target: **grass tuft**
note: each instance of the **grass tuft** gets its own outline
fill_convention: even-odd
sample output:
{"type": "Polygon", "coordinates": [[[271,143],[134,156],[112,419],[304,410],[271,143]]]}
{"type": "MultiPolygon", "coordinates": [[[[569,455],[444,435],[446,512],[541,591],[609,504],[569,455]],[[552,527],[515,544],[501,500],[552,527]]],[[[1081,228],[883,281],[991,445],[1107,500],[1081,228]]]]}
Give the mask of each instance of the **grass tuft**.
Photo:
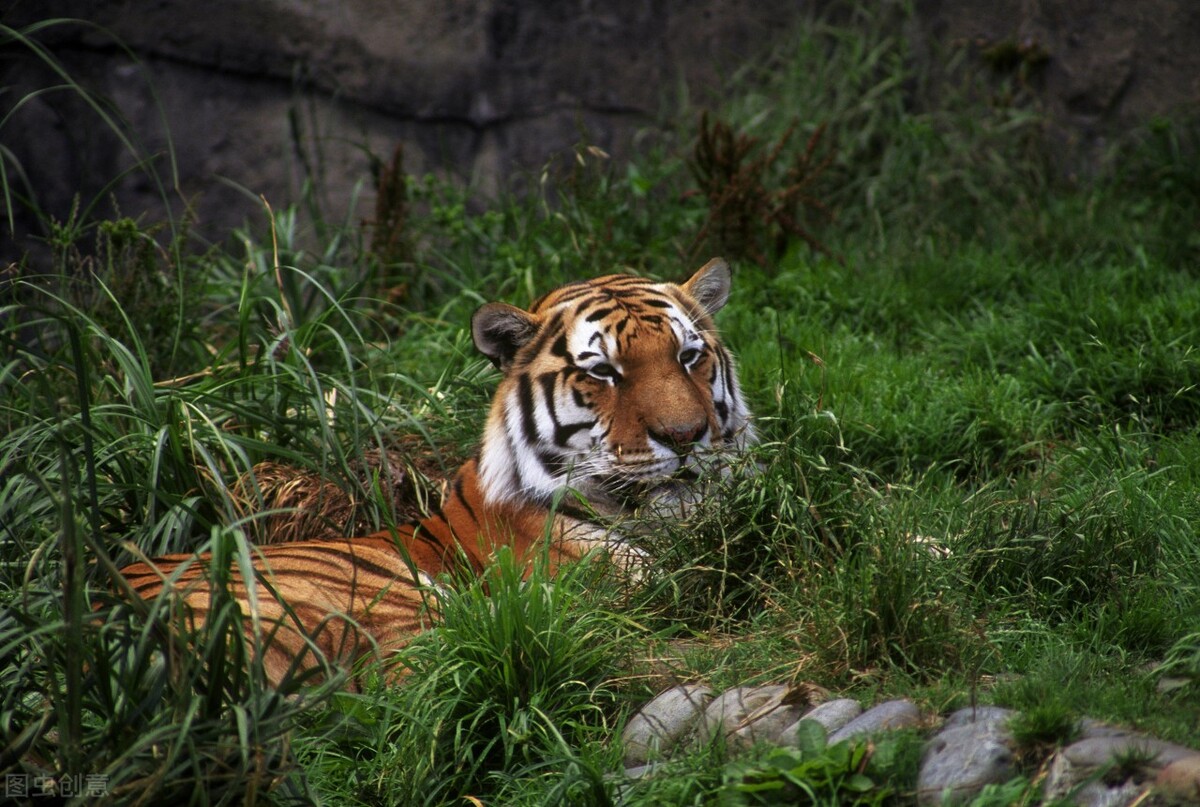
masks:
{"type": "Polygon", "coordinates": [[[582,565],[550,578],[543,558],[528,571],[503,549],[483,577],[437,595],[437,625],[414,641],[399,656],[408,678],[402,687],[378,690],[365,708],[355,700],[345,718],[367,713],[364,729],[375,738],[369,753],[347,760],[313,748],[314,763],[335,779],[345,765],[357,798],[371,804],[442,804],[469,796],[483,798],[535,779],[551,792],[579,794],[585,801],[609,790],[594,762],[579,752],[609,736],[621,697],[614,678],[630,651],[631,640],[641,629],[627,617],[611,612],[594,592],[601,569],[582,565]]]}

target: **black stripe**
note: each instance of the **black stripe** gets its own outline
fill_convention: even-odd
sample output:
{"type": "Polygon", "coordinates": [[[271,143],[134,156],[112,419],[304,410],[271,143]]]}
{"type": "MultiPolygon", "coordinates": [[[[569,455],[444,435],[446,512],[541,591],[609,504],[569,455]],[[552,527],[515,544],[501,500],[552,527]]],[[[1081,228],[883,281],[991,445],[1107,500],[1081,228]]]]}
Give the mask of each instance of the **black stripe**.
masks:
{"type": "Polygon", "coordinates": [[[736,382],[733,376],[732,365],[731,361],[727,353],[723,350],[717,350],[717,355],[719,359],[723,376],[725,389],[725,393],[729,401],[735,401],[738,392],[736,382]]]}
{"type": "Polygon", "coordinates": [[[538,450],[535,455],[546,471],[552,476],[560,475],[566,470],[567,464],[567,458],[563,455],[557,453],[544,450],[538,450]]]}
{"type": "Polygon", "coordinates": [[[567,447],[569,439],[580,431],[590,429],[594,423],[592,420],[568,424],[557,424],[555,430],[555,444],[561,447],[567,447]]]}
{"type": "Polygon", "coordinates": [[[547,324],[543,326],[529,351],[528,356],[535,356],[540,355],[545,348],[547,341],[553,336],[559,334],[562,321],[562,311],[556,311],[547,324]]]}
{"type": "Polygon", "coordinates": [[[518,390],[519,403],[521,410],[523,435],[527,444],[536,444],[539,440],[534,412],[535,403],[532,386],[529,376],[523,374],[519,377],[518,390]]]}
{"type": "MultiPolygon", "coordinates": [[[[509,486],[515,490],[524,490],[525,488],[519,470],[519,465],[516,461],[507,463],[507,468],[509,479],[509,486]]],[[[504,437],[507,447],[509,455],[515,456],[517,452],[515,445],[516,440],[515,435],[510,432],[507,427],[507,418],[505,418],[506,427],[504,431],[504,437]]]]}
{"type": "Polygon", "coordinates": [[[630,275],[615,275],[607,278],[601,282],[597,279],[569,283],[539,300],[539,304],[552,296],[557,304],[566,303],[592,294],[598,297],[627,296],[631,293],[640,293],[653,285],[652,281],[630,275]]]}
{"type": "MultiPolygon", "coordinates": [[[[546,406],[550,414],[554,429],[553,439],[555,444],[565,448],[570,438],[576,433],[581,430],[590,428],[594,421],[588,421],[566,424],[561,423],[556,413],[555,387],[556,373],[546,373],[538,379],[542,387],[546,406]]],[[[573,390],[577,396],[579,391],[573,390]]]]}
{"type": "Polygon", "coordinates": [[[469,517],[476,525],[480,523],[473,508],[468,501],[464,493],[464,483],[461,475],[455,478],[453,485],[453,492],[466,511],[469,517]]]}
{"type": "MultiPolygon", "coordinates": [[[[318,586],[327,594],[338,584],[349,584],[348,593],[352,596],[358,593],[357,588],[366,588],[369,581],[362,577],[355,575],[348,580],[346,576],[337,574],[333,571],[314,569],[305,569],[301,576],[304,581],[315,584],[334,584],[318,586]]],[[[404,573],[400,570],[391,570],[387,573],[377,576],[389,583],[397,579],[404,573]]],[[[266,582],[273,582],[272,578],[280,577],[280,573],[268,575],[265,571],[261,573],[266,577],[266,582]]],[[[359,572],[363,568],[361,564],[356,564],[354,572],[359,572]]],[[[282,600],[273,591],[272,595],[277,600],[282,600]]]]}
{"type": "Polygon", "coordinates": [[[554,342],[551,348],[551,354],[571,361],[572,357],[568,349],[567,338],[565,333],[559,336],[554,342]]]}
{"type": "Polygon", "coordinates": [[[594,311],[587,316],[585,320],[587,322],[595,322],[606,317],[615,311],[617,307],[613,307],[601,308],[594,311]]]}
{"type": "Polygon", "coordinates": [[[558,505],[556,509],[557,513],[585,523],[592,523],[592,516],[588,512],[568,501],[565,497],[558,505]]]}
{"type": "Polygon", "coordinates": [[[313,554],[348,562],[354,569],[364,569],[370,573],[383,577],[395,577],[398,571],[361,558],[351,549],[353,542],[346,544],[328,546],[312,543],[290,546],[286,545],[277,545],[281,549],[271,551],[267,557],[269,564],[274,558],[285,557],[300,560],[314,561],[313,554]],[[288,551],[281,551],[287,546],[288,551]]]}
{"type": "Polygon", "coordinates": [[[556,426],[555,436],[557,444],[562,447],[566,448],[570,439],[577,433],[581,431],[588,431],[594,426],[596,421],[590,420],[556,426]]]}
{"type": "Polygon", "coordinates": [[[561,304],[569,302],[594,294],[602,294],[603,290],[599,286],[593,285],[594,281],[579,281],[569,283],[552,292],[541,299],[544,300],[553,295],[556,303],[561,304]]]}

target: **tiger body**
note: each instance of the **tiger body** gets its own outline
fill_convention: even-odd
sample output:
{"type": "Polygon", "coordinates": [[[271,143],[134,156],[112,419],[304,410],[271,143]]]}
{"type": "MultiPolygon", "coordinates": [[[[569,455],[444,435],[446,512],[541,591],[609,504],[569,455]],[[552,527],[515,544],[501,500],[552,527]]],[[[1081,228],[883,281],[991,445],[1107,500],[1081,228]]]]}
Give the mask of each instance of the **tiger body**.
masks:
{"type": "MultiPolygon", "coordinates": [[[[483,305],[471,319],[474,343],[502,372],[477,458],[467,461],[454,477],[441,510],[419,522],[361,537],[331,541],[301,541],[254,548],[254,581],[249,585],[232,569],[230,590],[247,616],[247,632],[270,636],[261,644],[266,675],[277,683],[292,669],[307,669],[325,661],[349,664],[365,656],[385,655],[402,646],[428,624],[427,591],[446,577],[483,571],[499,547],[508,546],[519,563],[545,551],[552,569],[600,549],[626,568],[640,564],[640,553],[612,530],[612,524],[637,510],[672,512],[700,493],[701,479],[755,439],[732,359],[718,337],[711,317],[727,302],[731,278],[725,262],[715,258],[680,286],[618,274],[561,286],[524,310],[500,302],[483,305]]],[[[122,570],[139,596],[150,599],[169,587],[187,603],[195,620],[202,621],[210,600],[207,555],[171,555],[122,570]]]]}

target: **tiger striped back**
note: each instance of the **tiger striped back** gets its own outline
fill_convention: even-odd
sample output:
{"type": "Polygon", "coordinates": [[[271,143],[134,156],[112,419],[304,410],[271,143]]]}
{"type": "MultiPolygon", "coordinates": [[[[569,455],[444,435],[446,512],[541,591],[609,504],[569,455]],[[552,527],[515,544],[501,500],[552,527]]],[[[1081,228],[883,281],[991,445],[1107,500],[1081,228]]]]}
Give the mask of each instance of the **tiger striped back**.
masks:
{"type": "MultiPolygon", "coordinates": [[[[363,537],[330,541],[302,541],[256,548],[251,588],[234,570],[231,590],[247,616],[248,633],[255,621],[273,636],[262,652],[268,678],[278,683],[293,667],[306,668],[319,663],[313,649],[329,662],[349,664],[365,656],[386,655],[404,644],[429,621],[424,591],[446,575],[480,573],[500,546],[509,546],[518,560],[527,562],[544,548],[553,567],[602,548],[620,565],[638,564],[640,553],[609,528],[611,522],[640,508],[677,507],[696,494],[701,477],[752,442],[754,434],[732,359],[720,341],[711,318],[729,298],[730,272],[723,260],[713,259],[683,284],[659,283],[623,274],[563,285],[524,310],[500,302],[483,305],[471,319],[474,344],[502,371],[477,458],[467,461],[453,479],[441,511],[417,523],[363,537]],[[551,503],[566,488],[578,494],[551,503]]],[[[171,555],[122,570],[142,598],[158,597],[168,586],[190,606],[194,619],[202,621],[210,597],[206,555],[171,555]]]]}

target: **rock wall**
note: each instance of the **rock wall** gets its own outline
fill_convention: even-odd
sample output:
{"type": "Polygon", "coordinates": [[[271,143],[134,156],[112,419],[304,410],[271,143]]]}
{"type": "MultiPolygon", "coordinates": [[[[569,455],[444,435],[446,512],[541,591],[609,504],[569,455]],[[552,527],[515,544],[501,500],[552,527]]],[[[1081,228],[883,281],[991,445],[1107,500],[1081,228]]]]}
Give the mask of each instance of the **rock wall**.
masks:
{"type": "MultiPolygon", "coordinates": [[[[685,90],[693,101],[719,92],[724,78],[748,57],[781,40],[812,8],[802,0],[526,0],[211,0],[203,5],[175,0],[0,0],[0,19],[14,28],[57,17],[86,21],[51,25],[36,34],[76,80],[113,104],[107,113],[128,123],[125,144],[72,92],[29,93],[62,82],[26,46],[0,43],[0,117],[25,99],[0,130],[0,143],[27,175],[39,207],[63,218],[76,192],[86,201],[114,194],[126,215],[154,208],[160,195],[154,179],[129,167],[150,154],[174,206],[194,205],[204,233],[217,238],[249,217],[262,219],[260,193],[278,209],[311,182],[328,217],[340,218],[357,188],[370,195],[372,169],[402,142],[410,172],[443,171],[475,183],[483,194],[493,193],[515,171],[534,170],[586,137],[620,159],[639,137],[665,134],[656,117],[666,100],[685,90]]],[[[951,43],[973,43],[975,58],[1008,51],[1037,65],[1035,87],[1055,121],[1068,158],[1091,165],[1109,137],[1139,122],[1200,100],[1200,4],[1192,0],[1141,0],[1131,3],[1084,0],[916,0],[917,51],[936,61],[951,43]]],[[[0,247],[0,263],[18,257],[17,246],[0,247]]],[[[20,176],[10,169],[9,181],[23,188],[20,176]]]]}
{"type": "Polygon", "coordinates": [[[1036,93],[1053,126],[1060,160],[1067,168],[1089,174],[1101,166],[1107,145],[1124,133],[1159,116],[1200,112],[1200,4],[1192,0],[1138,0],[1129,3],[1104,0],[915,0],[915,11],[927,54],[933,56],[937,45],[966,46],[975,58],[987,59],[996,70],[1023,70],[1032,90],[1036,93]]]}
{"type": "MultiPolygon", "coordinates": [[[[493,193],[511,172],[535,168],[586,137],[619,159],[641,131],[654,125],[665,100],[686,86],[694,98],[718,91],[724,76],[797,20],[805,5],[795,0],[570,0],[536,3],[517,0],[215,0],[201,4],[170,0],[0,0],[10,25],[53,17],[85,18],[90,24],[60,24],[37,34],[80,82],[114,103],[166,179],[177,169],[181,196],[195,205],[206,232],[217,235],[260,211],[259,193],[278,207],[297,196],[306,180],[319,190],[328,215],[338,217],[361,182],[370,186],[371,162],[390,158],[395,144],[403,143],[409,172],[446,171],[475,182],[484,194],[493,193]]],[[[87,198],[133,162],[131,152],[70,92],[33,98],[0,135],[27,171],[43,208],[62,212],[77,190],[87,198]]],[[[14,100],[57,80],[21,46],[8,45],[0,62],[0,85],[12,87],[7,98],[14,100]]],[[[153,204],[155,188],[143,178],[132,176],[117,187],[126,214],[153,204]]]]}

